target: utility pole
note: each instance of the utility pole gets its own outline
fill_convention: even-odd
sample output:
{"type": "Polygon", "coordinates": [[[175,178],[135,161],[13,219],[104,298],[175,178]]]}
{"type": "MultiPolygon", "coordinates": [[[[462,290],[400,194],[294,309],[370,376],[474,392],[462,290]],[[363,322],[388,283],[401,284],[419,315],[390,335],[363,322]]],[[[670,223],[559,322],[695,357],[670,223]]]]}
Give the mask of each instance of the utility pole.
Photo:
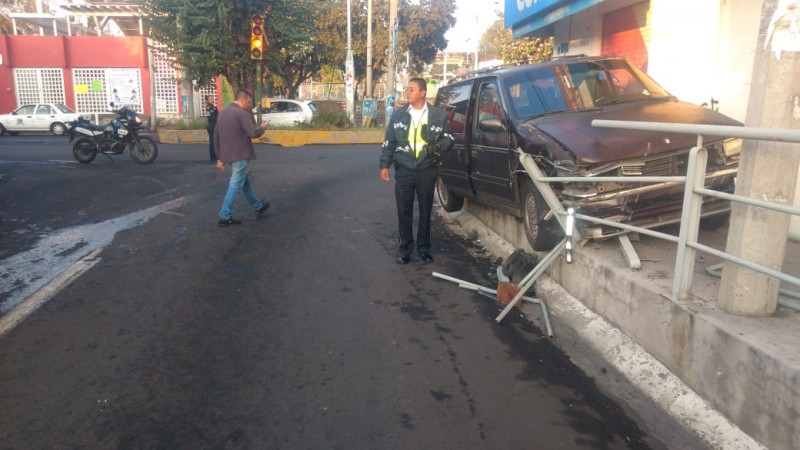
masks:
{"type": "Polygon", "coordinates": [[[387,84],[387,92],[385,101],[384,118],[384,123],[388,124],[393,113],[396,102],[395,93],[396,70],[397,62],[397,0],[390,0],[390,8],[389,29],[390,45],[388,59],[387,84]]]}
{"type": "MultiPolygon", "coordinates": [[[[800,54],[795,47],[800,37],[791,26],[793,10],[781,10],[780,0],[764,0],[763,8],[745,125],[751,127],[776,128],[797,128],[800,124],[800,118],[793,115],[793,98],[800,90],[800,54]]],[[[758,141],[745,141],[740,160],[735,194],[792,206],[800,159],[800,152],[789,143],[758,141]]],[[[789,215],[739,203],[733,203],[726,252],[774,269],[780,269],[783,265],[788,239],[789,215]]],[[[780,281],[730,262],[724,262],[718,302],[719,308],[734,314],[753,316],[770,316],[776,311],[780,281]]]]}
{"type": "Polygon", "coordinates": [[[397,44],[396,40],[397,36],[397,28],[396,24],[397,20],[397,0],[390,0],[390,18],[389,22],[390,44],[390,49],[388,63],[387,90],[387,96],[394,96],[395,90],[395,81],[397,58],[397,44]]]}
{"type": "Polygon", "coordinates": [[[352,48],[351,15],[351,0],[347,0],[347,48],[345,68],[346,101],[347,109],[347,113],[350,123],[354,125],[354,101],[353,97],[354,67],[352,48]]]}
{"type": "Polygon", "coordinates": [[[372,49],[372,0],[368,0],[368,12],[367,35],[366,78],[366,89],[364,97],[367,98],[372,98],[372,64],[373,60],[372,49]]]}

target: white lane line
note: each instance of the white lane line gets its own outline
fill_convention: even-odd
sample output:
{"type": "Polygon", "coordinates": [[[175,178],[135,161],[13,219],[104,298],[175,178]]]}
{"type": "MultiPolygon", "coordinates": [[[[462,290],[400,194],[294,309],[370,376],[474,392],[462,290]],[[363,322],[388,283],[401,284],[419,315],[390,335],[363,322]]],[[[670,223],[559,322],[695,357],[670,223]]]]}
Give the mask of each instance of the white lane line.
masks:
{"type": "Polygon", "coordinates": [[[0,304],[0,314],[4,314],[44,287],[87,255],[109,245],[117,233],[143,224],[159,214],[180,207],[186,203],[186,196],[159,205],[100,223],[85,225],[69,228],[43,238],[30,250],[10,257],[0,262],[0,298],[7,296],[0,304]]]}
{"type": "Polygon", "coordinates": [[[100,261],[98,256],[102,249],[97,249],[78,262],[74,264],[36,292],[0,319],[0,338],[10,331],[39,308],[41,306],[80,276],[100,261]]]}

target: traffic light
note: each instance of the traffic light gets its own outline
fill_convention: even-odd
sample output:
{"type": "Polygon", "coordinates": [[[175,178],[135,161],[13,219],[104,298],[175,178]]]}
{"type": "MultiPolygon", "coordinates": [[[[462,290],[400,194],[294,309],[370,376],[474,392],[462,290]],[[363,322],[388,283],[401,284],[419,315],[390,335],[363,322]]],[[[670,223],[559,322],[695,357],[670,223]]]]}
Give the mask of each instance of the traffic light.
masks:
{"type": "Polygon", "coordinates": [[[251,23],[251,37],[250,56],[251,60],[262,60],[264,51],[265,44],[263,24],[264,18],[261,16],[253,16],[251,23]]]}

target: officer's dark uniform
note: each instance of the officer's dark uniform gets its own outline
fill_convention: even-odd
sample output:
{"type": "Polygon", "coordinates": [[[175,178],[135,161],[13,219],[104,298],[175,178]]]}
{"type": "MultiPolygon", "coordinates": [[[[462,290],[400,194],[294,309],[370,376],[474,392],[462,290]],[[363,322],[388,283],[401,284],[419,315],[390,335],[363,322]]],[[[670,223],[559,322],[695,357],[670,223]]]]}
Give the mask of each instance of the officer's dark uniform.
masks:
{"type": "Polygon", "coordinates": [[[409,113],[410,105],[396,109],[392,115],[386,131],[380,159],[380,168],[388,168],[394,163],[396,180],[395,189],[399,227],[399,249],[400,257],[408,258],[414,247],[414,238],[412,230],[414,198],[416,194],[419,205],[419,217],[417,235],[417,254],[429,254],[431,249],[430,224],[435,184],[438,173],[438,166],[440,155],[450,150],[454,144],[444,112],[440,109],[429,105],[419,124],[414,124],[409,113]],[[438,144],[438,151],[421,149],[424,144],[438,144]]]}
{"type": "Polygon", "coordinates": [[[207,130],[209,138],[209,152],[211,161],[217,161],[217,156],[214,147],[214,131],[216,124],[218,113],[218,108],[213,104],[206,103],[206,110],[208,117],[207,130]]]}

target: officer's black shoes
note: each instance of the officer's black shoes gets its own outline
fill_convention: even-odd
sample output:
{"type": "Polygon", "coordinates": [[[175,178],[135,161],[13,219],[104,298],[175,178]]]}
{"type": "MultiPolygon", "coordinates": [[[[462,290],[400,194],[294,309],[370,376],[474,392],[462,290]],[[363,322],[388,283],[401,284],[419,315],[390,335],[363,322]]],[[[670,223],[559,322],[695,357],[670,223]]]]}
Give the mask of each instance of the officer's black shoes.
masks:
{"type": "Polygon", "coordinates": [[[419,255],[422,261],[426,263],[430,263],[433,262],[433,256],[428,253],[420,253],[419,255]]]}
{"type": "Polygon", "coordinates": [[[225,227],[231,225],[238,225],[242,223],[241,221],[235,219],[231,218],[225,219],[219,219],[218,222],[218,226],[223,227],[225,227]]]}
{"type": "Polygon", "coordinates": [[[398,256],[395,260],[396,263],[402,265],[408,264],[410,260],[410,256],[398,256]]]}
{"type": "Polygon", "coordinates": [[[262,207],[256,210],[255,211],[256,216],[258,217],[265,213],[269,208],[270,207],[270,203],[266,201],[262,201],[262,207]]]}

